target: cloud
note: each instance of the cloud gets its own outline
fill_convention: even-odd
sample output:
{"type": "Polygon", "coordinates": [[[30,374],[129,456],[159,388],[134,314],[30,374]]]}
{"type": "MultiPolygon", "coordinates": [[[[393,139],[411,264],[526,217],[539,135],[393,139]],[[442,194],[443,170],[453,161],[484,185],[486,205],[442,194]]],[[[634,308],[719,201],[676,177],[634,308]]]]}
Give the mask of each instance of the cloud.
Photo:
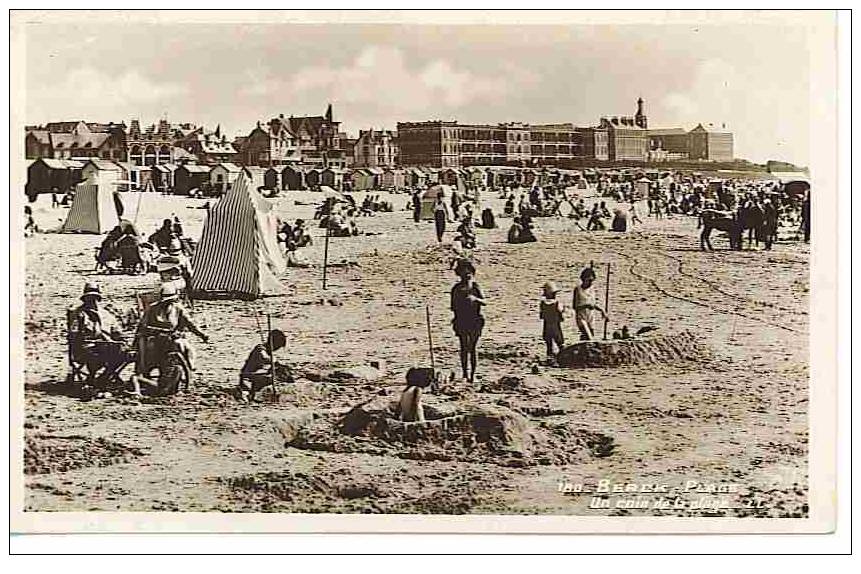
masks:
{"type": "Polygon", "coordinates": [[[55,88],[77,100],[108,102],[117,101],[135,103],[144,103],[153,102],[180,95],[188,91],[184,86],[174,83],[159,83],[143,75],[135,70],[128,70],[116,77],[89,67],[71,71],[61,83],[55,88]]]}
{"type": "Polygon", "coordinates": [[[34,104],[45,110],[62,110],[62,117],[104,118],[121,110],[148,108],[160,103],[164,103],[188,93],[188,87],[178,83],[156,81],[135,70],[129,70],[115,74],[86,67],[71,70],[55,84],[41,87],[28,93],[28,104],[34,104]]]}
{"type": "Polygon", "coordinates": [[[413,67],[409,66],[401,50],[390,46],[373,45],[363,48],[352,61],[343,66],[309,65],[282,79],[267,71],[258,69],[249,73],[249,83],[242,94],[259,97],[277,94],[310,102],[335,101],[363,117],[384,117],[377,112],[385,110],[388,117],[387,124],[406,116],[410,119],[424,119],[450,113],[471,104],[501,104],[521,90],[538,81],[534,74],[506,63],[494,74],[479,74],[463,69],[444,59],[435,59],[413,67]]]}

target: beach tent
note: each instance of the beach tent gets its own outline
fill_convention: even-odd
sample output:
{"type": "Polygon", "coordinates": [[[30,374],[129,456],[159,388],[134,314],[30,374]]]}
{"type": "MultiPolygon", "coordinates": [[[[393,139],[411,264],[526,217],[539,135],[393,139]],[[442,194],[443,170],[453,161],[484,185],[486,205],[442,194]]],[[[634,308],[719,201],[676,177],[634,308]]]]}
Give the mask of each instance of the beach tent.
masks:
{"type": "Polygon", "coordinates": [[[421,195],[421,208],[420,219],[434,219],[434,205],[438,196],[444,193],[444,201],[448,212],[449,204],[451,198],[455,191],[453,186],[442,184],[438,184],[431,187],[421,195]]]}
{"type": "Polygon", "coordinates": [[[283,286],[276,277],[286,269],[286,263],[277,245],[277,221],[270,202],[257,191],[247,174],[243,173],[224,196],[208,211],[200,241],[193,258],[192,290],[198,297],[210,294],[221,294],[243,298],[251,298],[282,293],[283,286]]]}
{"type": "Polygon", "coordinates": [[[64,233],[92,233],[99,234],[104,233],[116,226],[119,222],[118,207],[113,189],[108,186],[87,182],[77,185],[74,199],[66,220],[60,230],[64,233]]]}
{"type": "Polygon", "coordinates": [[[346,194],[342,192],[338,191],[331,187],[327,185],[321,185],[320,190],[324,195],[325,199],[335,199],[339,201],[350,202],[346,194]]]}
{"type": "Polygon", "coordinates": [[[635,189],[638,197],[643,198],[648,198],[651,184],[651,180],[647,178],[643,177],[636,181],[635,185],[635,189]]]}

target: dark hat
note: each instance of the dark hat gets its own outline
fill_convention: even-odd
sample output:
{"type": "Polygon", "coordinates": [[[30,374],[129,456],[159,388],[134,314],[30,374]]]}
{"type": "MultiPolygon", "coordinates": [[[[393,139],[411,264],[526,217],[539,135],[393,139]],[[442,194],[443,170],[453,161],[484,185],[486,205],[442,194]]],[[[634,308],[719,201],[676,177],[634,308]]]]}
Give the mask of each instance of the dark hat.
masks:
{"type": "Polygon", "coordinates": [[[273,329],[269,334],[269,340],[271,344],[274,348],[283,348],[286,344],[286,335],[281,330],[277,329],[273,329]]]}
{"type": "Polygon", "coordinates": [[[463,277],[467,273],[475,275],[476,271],[474,264],[470,260],[466,259],[459,259],[456,264],[454,269],[456,276],[463,277]]]}
{"type": "Polygon", "coordinates": [[[593,268],[589,267],[586,267],[581,271],[580,276],[581,280],[585,280],[588,277],[592,279],[596,279],[596,274],[593,268]]]}
{"type": "Polygon", "coordinates": [[[83,300],[89,297],[95,297],[101,301],[102,297],[98,284],[87,282],[84,287],[83,293],[80,298],[83,300]]]}

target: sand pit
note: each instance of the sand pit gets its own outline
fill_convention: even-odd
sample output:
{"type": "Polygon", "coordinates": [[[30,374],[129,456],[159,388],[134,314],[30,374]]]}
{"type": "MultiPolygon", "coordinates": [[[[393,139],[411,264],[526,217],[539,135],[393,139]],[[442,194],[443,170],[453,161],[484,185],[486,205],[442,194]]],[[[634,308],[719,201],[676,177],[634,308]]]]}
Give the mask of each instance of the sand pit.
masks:
{"type": "Polygon", "coordinates": [[[641,339],[580,342],[564,348],[558,355],[558,365],[565,367],[610,367],[632,365],[644,365],[673,363],[683,361],[699,361],[707,359],[710,353],[707,347],[689,330],[674,334],[657,336],[641,339]]]}
{"type": "MultiPolygon", "coordinates": [[[[426,420],[422,422],[402,422],[398,420],[396,401],[392,396],[379,396],[359,404],[342,416],[308,420],[306,425],[281,434],[287,439],[287,446],[302,449],[333,452],[361,452],[416,460],[481,461],[507,466],[519,467],[540,464],[565,464],[595,456],[609,456],[613,450],[613,439],[600,433],[574,427],[568,422],[533,422],[527,414],[500,404],[484,404],[464,402],[435,403],[429,401],[424,407],[426,420]]],[[[546,417],[549,413],[540,412],[536,417],[546,417]]]]}

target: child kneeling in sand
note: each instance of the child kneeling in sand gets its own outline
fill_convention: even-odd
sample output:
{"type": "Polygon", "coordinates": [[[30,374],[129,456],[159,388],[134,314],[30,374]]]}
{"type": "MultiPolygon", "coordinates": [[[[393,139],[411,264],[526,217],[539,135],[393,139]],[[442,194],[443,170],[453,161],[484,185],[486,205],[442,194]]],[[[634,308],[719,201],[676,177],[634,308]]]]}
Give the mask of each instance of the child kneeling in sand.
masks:
{"type": "MultiPolygon", "coordinates": [[[[281,330],[273,329],[269,334],[268,341],[264,344],[257,344],[251,351],[240,372],[239,387],[240,398],[245,402],[253,402],[256,392],[274,383],[272,369],[275,368],[275,376],[280,375],[279,371],[285,371],[289,373],[289,369],[283,364],[273,361],[272,354],[276,351],[286,346],[286,336],[281,330]]],[[[292,377],[288,377],[288,382],[292,382],[292,377]]]]}

